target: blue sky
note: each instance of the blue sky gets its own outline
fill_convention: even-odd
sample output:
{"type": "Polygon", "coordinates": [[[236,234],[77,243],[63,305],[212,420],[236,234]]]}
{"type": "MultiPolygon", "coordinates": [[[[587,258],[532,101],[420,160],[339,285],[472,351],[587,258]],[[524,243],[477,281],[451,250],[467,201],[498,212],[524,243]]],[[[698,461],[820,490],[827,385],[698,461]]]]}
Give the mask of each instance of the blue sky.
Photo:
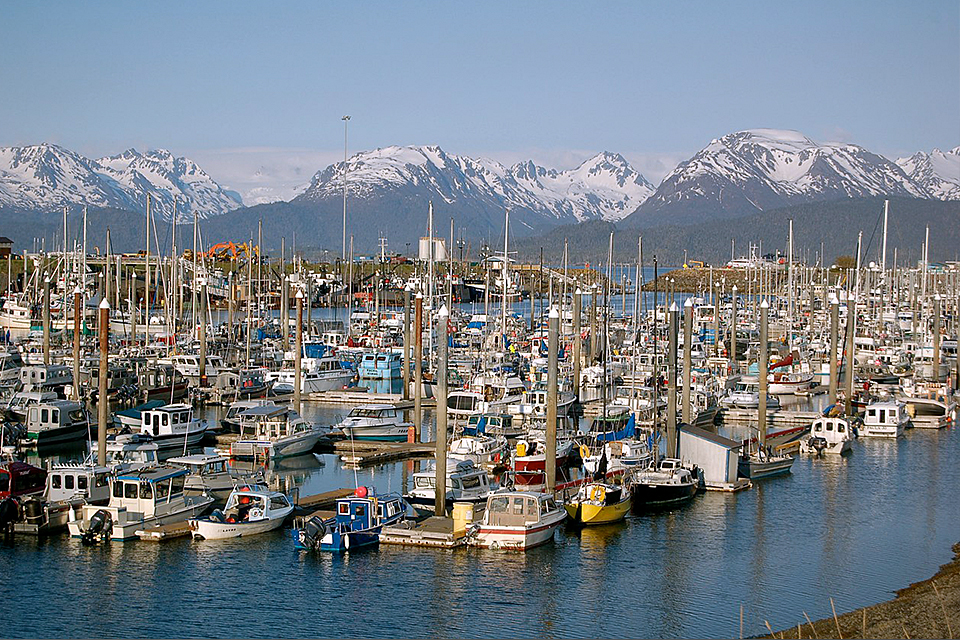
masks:
{"type": "Polygon", "coordinates": [[[960,144],[960,2],[948,1],[714,2],[283,2],[55,2],[35,3],[0,0],[0,146],[52,141],[92,156],[136,148],[164,147],[198,160],[215,178],[227,183],[251,181],[258,167],[266,180],[302,180],[343,154],[343,114],[350,114],[349,151],[399,144],[437,144],[451,153],[486,156],[508,164],[526,157],[564,169],[602,149],[622,153],[655,182],[676,163],[727,132],[756,127],[795,129],[818,141],[850,141],[890,157],[960,144]]]}

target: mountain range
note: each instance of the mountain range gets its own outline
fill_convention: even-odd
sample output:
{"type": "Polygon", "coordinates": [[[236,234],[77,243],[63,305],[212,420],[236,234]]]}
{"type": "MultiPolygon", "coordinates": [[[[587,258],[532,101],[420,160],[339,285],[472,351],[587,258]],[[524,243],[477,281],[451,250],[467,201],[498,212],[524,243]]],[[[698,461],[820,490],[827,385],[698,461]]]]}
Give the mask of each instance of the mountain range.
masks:
{"type": "Polygon", "coordinates": [[[44,143],[31,146],[0,148],[0,207],[19,210],[50,213],[83,206],[138,211],[146,210],[146,193],[151,193],[152,207],[161,219],[173,219],[175,204],[179,215],[191,220],[194,212],[205,218],[223,214],[243,206],[239,195],[223,188],[194,162],[161,149],[141,153],[134,149],[129,149],[120,154],[93,160],[54,144],[44,143]]]}
{"type": "MultiPolygon", "coordinates": [[[[144,153],[133,150],[94,160],[53,144],[0,148],[0,211],[51,213],[84,205],[111,211],[111,220],[120,211],[143,212],[146,192],[152,193],[155,210],[162,219],[172,219],[175,202],[186,223],[196,211],[204,219],[209,238],[238,240],[247,238],[263,219],[265,246],[275,248],[295,234],[299,245],[341,249],[345,167],[348,227],[359,251],[369,251],[385,236],[394,251],[426,234],[428,201],[434,204],[436,235],[447,236],[451,217],[456,221],[456,234],[477,244],[502,238],[505,211],[510,210],[510,233],[517,237],[538,236],[560,226],[593,221],[615,223],[622,228],[645,228],[729,219],[810,203],[880,197],[960,201],[960,146],[949,151],[922,152],[894,161],[850,143],[818,143],[795,131],[756,129],[728,134],[713,141],[674,169],[656,188],[617,153],[601,152],[573,169],[561,171],[526,161],[508,167],[489,159],[452,155],[435,146],[386,147],[356,154],[345,163],[337,162],[315,173],[307,189],[290,201],[244,207],[239,195],[218,184],[195,163],[161,149],[144,153]]],[[[7,236],[17,236],[7,221],[7,236]]]]}

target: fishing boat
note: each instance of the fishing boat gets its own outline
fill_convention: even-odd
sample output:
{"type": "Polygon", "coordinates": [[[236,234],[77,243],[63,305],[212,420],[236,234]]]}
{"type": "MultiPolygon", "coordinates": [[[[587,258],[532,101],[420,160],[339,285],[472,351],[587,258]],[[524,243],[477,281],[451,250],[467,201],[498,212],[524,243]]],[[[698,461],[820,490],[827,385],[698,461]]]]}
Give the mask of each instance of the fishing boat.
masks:
{"type": "Polygon", "coordinates": [[[633,499],[633,507],[638,510],[680,505],[693,499],[699,488],[699,477],[694,471],[685,467],[679,459],[671,458],[663,458],[658,465],[635,469],[625,477],[624,484],[630,488],[633,499]]]}
{"type": "Polygon", "coordinates": [[[250,408],[240,414],[240,437],[230,447],[231,457],[246,459],[257,459],[264,458],[275,459],[309,453],[324,434],[323,430],[305,420],[293,409],[270,403],[250,408]]]}
{"type": "Polygon", "coordinates": [[[911,419],[903,402],[897,401],[872,402],[867,406],[860,431],[860,436],[869,437],[897,438],[903,435],[905,429],[912,426],[911,419]]]}
{"type": "Polygon", "coordinates": [[[631,493],[626,487],[599,482],[591,482],[580,485],[575,495],[564,505],[568,518],[577,526],[599,525],[617,522],[624,519],[631,507],[631,493]]]}
{"type": "MultiPolygon", "coordinates": [[[[759,404],[759,382],[755,380],[743,379],[737,383],[734,389],[721,399],[721,404],[726,407],[754,409],[758,408],[759,404]]],[[[776,395],[771,395],[768,391],[767,396],[767,408],[775,409],[780,407],[780,402],[776,395]]]]}
{"type": "Polygon", "coordinates": [[[32,535],[44,535],[54,533],[66,528],[71,510],[78,509],[84,504],[106,504],[110,498],[109,479],[112,473],[111,469],[91,464],[64,463],[55,465],[48,472],[45,491],[42,495],[31,495],[21,501],[21,519],[14,524],[14,532],[32,535]]]}
{"type": "Polygon", "coordinates": [[[22,441],[24,445],[42,448],[78,442],[87,439],[90,427],[89,417],[85,409],[77,402],[70,400],[55,400],[30,406],[27,412],[26,429],[26,438],[22,441]]]}
{"type": "MultiPolygon", "coordinates": [[[[495,483],[491,483],[488,473],[483,469],[475,465],[472,461],[448,459],[447,464],[445,500],[446,508],[451,509],[454,502],[485,503],[489,493],[497,488],[495,483]]],[[[413,475],[413,487],[405,497],[412,506],[433,509],[436,503],[436,469],[429,467],[413,475]]]]}
{"type": "Polygon", "coordinates": [[[240,422],[240,414],[248,409],[269,404],[276,404],[269,400],[260,398],[258,399],[252,399],[236,400],[230,404],[227,411],[220,422],[223,429],[232,432],[239,432],[240,422]]]}
{"type": "Polygon", "coordinates": [[[374,489],[360,485],[356,490],[353,496],[337,499],[335,516],[327,519],[315,516],[309,518],[293,531],[294,547],[301,550],[316,550],[336,552],[355,551],[379,543],[379,534],[384,526],[389,526],[415,514],[414,509],[398,494],[377,495],[374,489]]]}
{"type": "Polygon", "coordinates": [[[209,516],[188,519],[193,539],[210,540],[243,537],[264,533],[281,527],[294,508],[285,494],[271,490],[263,485],[237,486],[230,494],[223,511],[215,510],[209,516]]]}
{"type": "Polygon", "coordinates": [[[412,423],[403,421],[400,411],[393,405],[360,405],[352,409],[346,418],[333,427],[342,431],[345,437],[357,440],[386,441],[405,441],[412,423]]]}
{"type": "Polygon", "coordinates": [[[194,418],[193,407],[188,404],[171,404],[142,411],[139,431],[141,435],[149,436],[158,447],[162,455],[166,451],[181,449],[185,452],[188,447],[197,445],[207,432],[207,422],[194,418]]]}
{"type": "MultiPolygon", "coordinates": [[[[515,486],[531,490],[538,489],[546,486],[546,444],[544,439],[538,435],[532,437],[528,437],[517,441],[512,462],[512,468],[515,486]]],[[[563,440],[558,439],[556,445],[556,469],[561,469],[567,466],[570,457],[574,450],[574,441],[569,439],[563,440]]]]}
{"type": "Polygon", "coordinates": [[[5,408],[7,415],[12,421],[26,422],[28,407],[44,402],[53,401],[58,399],[58,394],[53,391],[20,391],[14,393],[8,401],[5,408]]]}
{"type": "Polygon", "coordinates": [[[115,424],[122,429],[138,430],[143,421],[143,411],[159,408],[167,404],[162,400],[152,400],[145,403],[126,409],[118,411],[113,414],[113,419],[115,424]]]}
{"type": "Polygon", "coordinates": [[[160,364],[142,369],[137,373],[138,383],[141,396],[146,402],[160,400],[166,402],[174,402],[185,397],[188,393],[188,380],[184,375],[170,364],[165,365],[160,364]]]}
{"type": "Polygon", "coordinates": [[[402,377],[402,354],[390,351],[388,352],[377,352],[364,354],[361,360],[359,368],[359,374],[361,379],[373,380],[382,379],[394,379],[402,377]]]}
{"type": "Polygon", "coordinates": [[[483,434],[477,435],[469,435],[465,434],[451,440],[448,452],[448,458],[459,461],[469,461],[480,467],[491,469],[504,465],[509,458],[509,446],[506,439],[501,436],[495,437],[483,434]]]}
{"type": "Polygon", "coordinates": [[[184,483],[184,491],[186,495],[197,495],[208,494],[219,500],[226,500],[238,484],[245,484],[248,479],[232,471],[230,467],[228,458],[218,455],[198,454],[168,458],[165,463],[186,469],[188,473],[184,483]]]}
{"type": "Polygon", "coordinates": [[[813,422],[809,435],[800,440],[800,452],[810,455],[818,455],[826,454],[843,455],[851,451],[854,437],[854,427],[851,421],[843,417],[821,417],[813,422]]]}
{"type": "MultiPolygon", "coordinates": [[[[106,464],[115,472],[124,472],[159,465],[159,447],[149,437],[131,433],[132,434],[118,434],[107,439],[106,447],[106,464]]],[[[90,457],[91,461],[96,454],[93,450],[96,446],[96,442],[90,442],[91,452],[90,457]]]]}
{"type": "Polygon", "coordinates": [[[87,543],[103,540],[125,541],[137,538],[136,532],[150,527],[181,523],[202,513],[213,503],[213,498],[208,496],[186,496],[183,490],[187,470],[170,466],[159,466],[120,474],[110,480],[111,498],[106,506],[84,505],[77,517],[67,523],[70,535],[87,543]]]}
{"type": "MultiPolygon", "coordinates": [[[[301,374],[301,393],[307,394],[342,389],[350,383],[354,375],[353,371],[343,367],[341,361],[330,354],[317,359],[312,365],[303,364],[301,374]]],[[[273,390],[278,393],[293,392],[295,381],[295,371],[291,369],[284,369],[280,371],[268,373],[266,377],[267,381],[274,380],[273,390]]]]}
{"type": "Polygon", "coordinates": [[[738,460],[738,472],[740,476],[752,480],[789,473],[795,460],[793,456],[776,454],[769,446],[759,446],[750,452],[749,443],[744,443],[741,456],[738,460]]]}
{"type": "Polygon", "coordinates": [[[547,543],[553,539],[555,531],[567,516],[566,511],[558,505],[551,494],[521,491],[501,491],[488,496],[482,520],[471,529],[469,544],[483,548],[524,551],[530,548],[547,543]]]}

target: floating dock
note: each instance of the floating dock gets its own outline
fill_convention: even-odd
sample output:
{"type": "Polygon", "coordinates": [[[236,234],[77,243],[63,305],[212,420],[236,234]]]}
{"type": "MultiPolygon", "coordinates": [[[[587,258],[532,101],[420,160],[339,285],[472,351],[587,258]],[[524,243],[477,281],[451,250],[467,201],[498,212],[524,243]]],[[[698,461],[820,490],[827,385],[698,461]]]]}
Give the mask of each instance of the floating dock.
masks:
{"type": "Polygon", "coordinates": [[[454,548],[466,545],[466,530],[454,531],[454,520],[446,517],[432,516],[418,522],[410,521],[405,521],[393,526],[383,528],[380,535],[380,544],[388,544],[441,548],[454,548]]]}
{"type": "Polygon", "coordinates": [[[348,465],[361,466],[367,466],[415,458],[432,457],[436,450],[436,442],[418,443],[361,441],[355,440],[341,440],[334,444],[335,452],[339,454],[341,461],[348,465]]]}
{"type": "MultiPolygon", "coordinates": [[[[329,390],[331,391],[316,392],[302,395],[302,400],[320,404],[349,405],[364,405],[373,404],[392,405],[401,410],[412,410],[415,402],[411,399],[404,399],[402,394],[380,393],[372,393],[368,391],[354,390],[329,390]]],[[[425,408],[434,407],[436,403],[434,398],[423,398],[420,405],[425,408]]]]}
{"type": "Polygon", "coordinates": [[[181,522],[149,527],[143,530],[138,530],[134,533],[142,540],[153,541],[159,542],[164,540],[191,536],[191,530],[187,521],[181,522]]]}
{"type": "MultiPolygon", "coordinates": [[[[815,411],[798,411],[775,409],[767,409],[767,428],[809,427],[821,414],[815,411]]],[[[758,409],[726,408],[723,412],[723,422],[728,425],[741,426],[748,425],[756,425],[758,421],[758,409]]]]}

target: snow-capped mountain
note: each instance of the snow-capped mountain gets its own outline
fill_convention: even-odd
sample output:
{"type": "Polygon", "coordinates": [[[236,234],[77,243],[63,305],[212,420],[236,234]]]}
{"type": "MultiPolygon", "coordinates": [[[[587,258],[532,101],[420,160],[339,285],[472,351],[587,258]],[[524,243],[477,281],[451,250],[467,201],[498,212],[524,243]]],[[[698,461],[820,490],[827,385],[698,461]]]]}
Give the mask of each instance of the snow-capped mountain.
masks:
{"type": "Polygon", "coordinates": [[[885,195],[928,198],[927,190],[913,181],[893,162],[856,145],[835,143],[819,144],[798,132],[766,129],[757,129],[732,133],[715,140],[690,159],[682,163],[664,179],[655,193],[627,218],[627,223],[635,226],[673,223],[684,224],[712,218],[729,217],[812,201],[885,195]]]}
{"type": "MultiPolygon", "coordinates": [[[[417,194],[457,208],[506,209],[524,211],[527,217],[540,217],[549,222],[575,222],[593,219],[619,220],[631,212],[654,191],[653,186],[618,154],[601,153],[572,170],[562,171],[541,167],[530,161],[507,168],[495,161],[448,154],[436,146],[392,146],[355,155],[347,161],[347,198],[363,200],[388,194],[417,194]]],[[[297,200],[320,201],[342,198],[343,190],[343,162],[331,165],[314,176],[310,186],[297,200]]]]}
{"type": "Polygon", "coordinates": [[[931,197],[943,200],[960,200],[960,146],[947,152],[943,152],[935,148],[931,153],[919,152],[908,158],[899,158],[896,163],[913,182],[924,188],[931,197]]]}
{"type": "Polygon", "coordinates": [[[0,148],[0,206],[47,212],[58,211],[63,207],[89,206],[140,211],[145,210],[146,194],[150,193],[155,213],[162,218],[171,219],[176,199],[179,214],[191,217],[195,210],[202,217],[218,215],[242,206],[239,196],[224,189],[191,160],[174,155],[163,149],[141,153],[131,149],[115,156],[92,160],[57,145],[45,143],[31,146],[0,148]]]}

